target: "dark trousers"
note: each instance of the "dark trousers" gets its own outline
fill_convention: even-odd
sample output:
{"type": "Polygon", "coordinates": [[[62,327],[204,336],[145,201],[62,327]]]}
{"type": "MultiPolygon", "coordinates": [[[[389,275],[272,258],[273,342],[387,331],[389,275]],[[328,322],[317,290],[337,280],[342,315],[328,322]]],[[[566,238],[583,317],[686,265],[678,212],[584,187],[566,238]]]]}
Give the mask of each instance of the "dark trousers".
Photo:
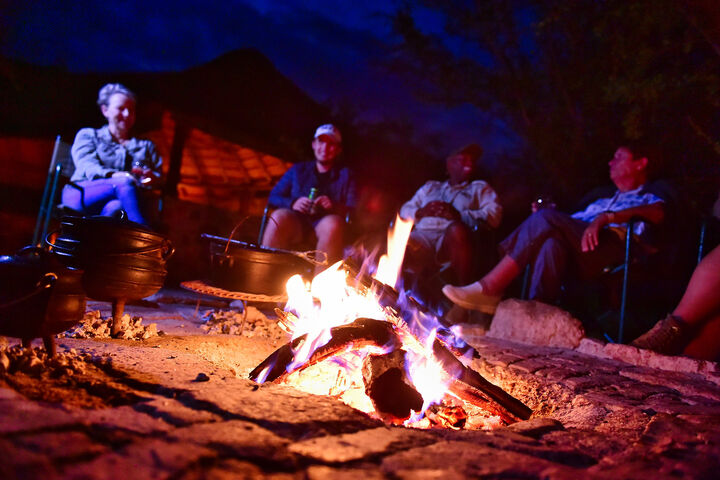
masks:
{"type": "Polygon", "coordinates": [[[581,236],[589,224],[553,209],[542,209],[531,215],[500,244],[501,250],[516,261],[522,270],[529,262],[532,266],[532,273],[530,285],[529,298],[547,302],[554,302],[559,296],[562,284],[569,274],[573,273],[584,279],[598,276],[606,265],[621,262],[624,257],[624,241],[615,233],[607,229],[601,230],[598,248],[589,252],[581,252],[581,236]]]}

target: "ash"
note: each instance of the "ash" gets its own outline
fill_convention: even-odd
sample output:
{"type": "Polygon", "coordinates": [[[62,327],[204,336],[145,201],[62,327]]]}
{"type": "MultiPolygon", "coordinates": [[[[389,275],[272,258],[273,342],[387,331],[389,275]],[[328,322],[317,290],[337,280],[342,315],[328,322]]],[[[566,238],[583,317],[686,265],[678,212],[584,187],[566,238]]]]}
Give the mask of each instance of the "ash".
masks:
{"type": "Polygon", "coordinates": [[[253,306],[247,306],[247,315],[243,322],[244,313],[233,310],[213,310],[206,312],[203,316],[204,325],[200,327],[209,334],[218,334],[241,335],[247,337],[264,337],[276,340],[287,340],[287,335],[275,322],[268,319],[263,313],[253,306]]]}
{"type": "Polygon", "coordinates": [[[59,352],[54,356],[49,356],[42,348],[25,348],[18,345],[0,348],[0,376],[22,373],[32,377],[48,376],[55,377],[70,376],[86,373],[87,361],[92,358],[88,355],[80,355],[73,349],[66,352],[59,352]]]}
{"type": "MultiPolygon", "coordinates": [[[[81,338],[111,338],[112,317],[103,318],[99,310],[86,312],[81,322],[76,326],[65,332],[58,335],[58,337],[81,338]]],[[[142,317],[132,317],[128,314],[124,314],[120,320],[120,333],[117,338],[132,340],[143,340],[165,334],[158,330],[156,324],[143,325],[142,321],[142,317]]]]}

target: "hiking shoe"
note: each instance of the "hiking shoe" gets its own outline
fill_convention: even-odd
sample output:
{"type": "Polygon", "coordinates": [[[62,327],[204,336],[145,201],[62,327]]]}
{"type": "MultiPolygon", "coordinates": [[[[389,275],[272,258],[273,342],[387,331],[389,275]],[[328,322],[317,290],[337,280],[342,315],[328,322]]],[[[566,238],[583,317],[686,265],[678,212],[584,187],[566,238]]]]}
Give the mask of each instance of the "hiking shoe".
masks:
{"type": "Polygon", "coordinates": [[[665,318],[657,322],[650,330],[633,341],[630,345],[640,348],[668,355],[677,355],[683,351],[690,339],[689,330],[689,326],[678,317],[668,314],[665,318]]]}

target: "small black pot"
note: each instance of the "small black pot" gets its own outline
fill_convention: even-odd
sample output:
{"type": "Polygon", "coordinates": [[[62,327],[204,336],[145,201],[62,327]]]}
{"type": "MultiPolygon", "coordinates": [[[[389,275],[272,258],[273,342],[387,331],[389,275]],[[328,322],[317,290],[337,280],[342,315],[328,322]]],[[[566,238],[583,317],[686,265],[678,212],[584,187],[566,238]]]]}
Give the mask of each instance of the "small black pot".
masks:
{"type": "Polygon", "coordinates": [[[33,247],[27,247],[14,255],[0,257],[0,334],[25,339],[50,336],[65,331],[80,321],[84,314],[86,302],[81,282],[83,271],[69,268],[54,260],[46,251],[33,247]]]}

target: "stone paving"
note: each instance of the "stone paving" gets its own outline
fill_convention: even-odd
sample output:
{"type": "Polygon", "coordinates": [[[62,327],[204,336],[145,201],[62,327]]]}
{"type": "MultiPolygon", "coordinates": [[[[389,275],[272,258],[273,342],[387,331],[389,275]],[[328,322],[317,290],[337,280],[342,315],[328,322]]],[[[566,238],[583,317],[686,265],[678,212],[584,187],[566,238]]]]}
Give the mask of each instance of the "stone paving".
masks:
{"type": "Polygon", "coordinates": [[[247,373],[279,344],[260,337],[208,334],[202,330],[202,313],[187,305],[162,304],[158,309],[127,306],[129,312],[156,323],[166,334],[144,340],[60,338],[58,350],[88,355],[107,380],[75,385],[101,397],[109,385],[130,393],[96,408],[82,408],[69,402],[34,401],[8,387],[0,389],[0,478],[45,479],[161,478],[184,479],[214,478],[371,479],[538,478],[557,479],[600,478],[717,478],[720,467],[720,383],[711,365],[700,371],[667,371],[619,361],[602,345],[584,340],[577,349],[530,346],[482,336],[477,329],[466,328],[464,335],[480,352],[472,367],[531,407],[536,412],[530,420],[490,431],[389,427],[327,396],[310,395],[283,385],[257,385],[246,379],[247,373]]]}

